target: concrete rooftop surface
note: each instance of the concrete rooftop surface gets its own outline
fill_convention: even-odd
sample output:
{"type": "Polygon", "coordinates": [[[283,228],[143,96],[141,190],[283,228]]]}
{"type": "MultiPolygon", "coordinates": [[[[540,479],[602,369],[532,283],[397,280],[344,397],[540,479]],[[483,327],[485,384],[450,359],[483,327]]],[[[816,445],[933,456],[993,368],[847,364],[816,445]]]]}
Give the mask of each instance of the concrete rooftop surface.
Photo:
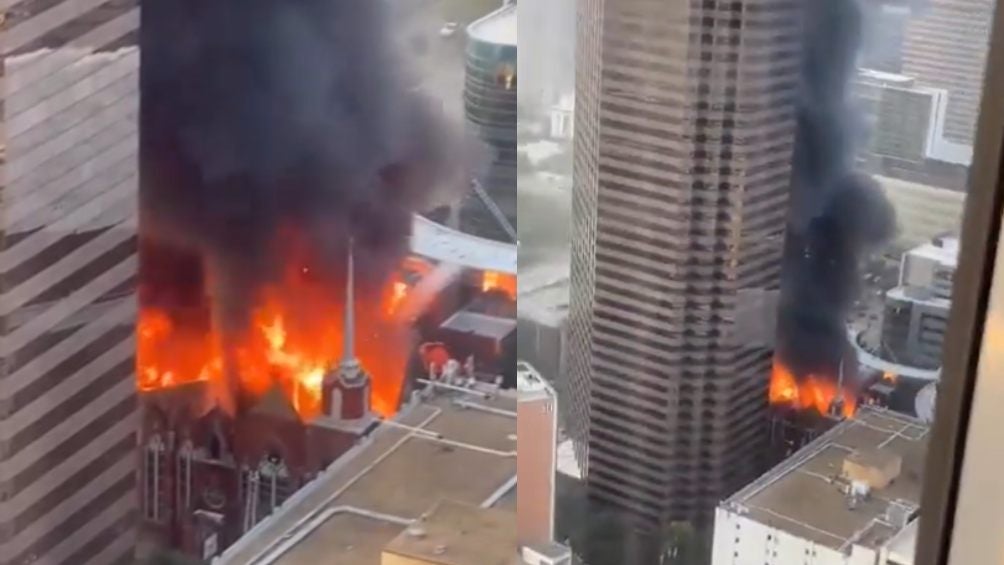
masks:
{"type": "Polygon", "coordinates": [[[428,512],[420,526],[410,528],[398,535],[386,548],[388,553],[423,562],[448,564],[505,565],[522,563],[515,549],[517,545],[515,514],[508,511],[462,504],[451,501],[443,501],[428,512]]]}
{"type": "MultiPolygon", "coordinates": [[[[313,565],[319,563],[376,565],[385,546],[445,500],[477,508],[493,506],[515,487],[516,461],[516,398],[514,393],[504,391],[490,400],[463,394],[437,392],[407,405],[391,424],[385,424],[313,482],[305,486],[276,512],[227,550],[217,563],[239,565],[313,565]]],[[[514,540],[505,550],[515,556],[517,549],[514,540]]]]}
{"type": "Polygon", "coordinates": [[[723,503],[723,507],[738,511],[763,524],[769,524],[799,537],[836,549],[851,543],[873,548],[881,547],[902,529],[888,522],[887,512],[893,503],[915,509],[919,506],[928,428],[916,419],[889,411],[863,406],[853,419],[842,422],[800,451],[723,503]],[[885,488],[873,489],[868,497],[852,507],[838,480],[845,459],[854,454],[873,454],[877,452],[901,458],[902,467],[898,477],[885,488]]]}

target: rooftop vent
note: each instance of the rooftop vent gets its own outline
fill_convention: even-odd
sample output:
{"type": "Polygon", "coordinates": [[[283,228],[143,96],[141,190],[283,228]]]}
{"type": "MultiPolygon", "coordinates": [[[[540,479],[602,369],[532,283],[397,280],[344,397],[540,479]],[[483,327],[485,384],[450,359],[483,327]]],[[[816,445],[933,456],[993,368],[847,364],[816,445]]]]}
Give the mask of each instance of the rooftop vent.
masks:
{"type": "Polygon", "coordinates": [[[886,521],[895,528],[900,529],[904,528],[915,516],[917,511],[917,506],[907,501],[898,500],[891,503],[886,510],[886,521]]]}
{"type": "Polygon", "coordinates": [[[889,451],[877,449],[870,449],[854,452],[845,458],[842,468],[842,477],[854,484],[859,483],[865,485],[871,490],[877,490],[884,489],[900,475],[902,466],[902,458],[898,455],[889,451]]]}

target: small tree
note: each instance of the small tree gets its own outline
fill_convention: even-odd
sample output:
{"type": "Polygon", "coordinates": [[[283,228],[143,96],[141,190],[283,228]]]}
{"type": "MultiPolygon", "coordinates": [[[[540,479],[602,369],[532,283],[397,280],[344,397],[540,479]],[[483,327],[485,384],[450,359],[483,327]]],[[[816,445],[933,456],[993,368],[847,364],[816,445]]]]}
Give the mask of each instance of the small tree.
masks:
{"type": "Polygon", "coordinates": [[[705,565],[708,560],[708,549],[705,537],[702,533],[695,529],[691,523],[680,521],[671,521],[664,524],[660,529],[661,538],[660,565],[705,565]]]}

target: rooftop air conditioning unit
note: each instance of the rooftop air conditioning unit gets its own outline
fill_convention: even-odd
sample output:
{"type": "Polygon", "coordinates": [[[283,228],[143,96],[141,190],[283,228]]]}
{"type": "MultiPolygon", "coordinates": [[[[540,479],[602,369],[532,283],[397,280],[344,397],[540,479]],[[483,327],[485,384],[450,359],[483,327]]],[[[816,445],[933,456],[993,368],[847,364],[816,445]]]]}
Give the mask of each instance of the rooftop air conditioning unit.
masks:
{"type": "Polygon", "coordinates": [[[567,547],[561,544],[555,543],[548,544],[538,544],[530,546],[524,546],[521,551],[522,560],[529,565],[571,565],[571,550],[567,547]]]}

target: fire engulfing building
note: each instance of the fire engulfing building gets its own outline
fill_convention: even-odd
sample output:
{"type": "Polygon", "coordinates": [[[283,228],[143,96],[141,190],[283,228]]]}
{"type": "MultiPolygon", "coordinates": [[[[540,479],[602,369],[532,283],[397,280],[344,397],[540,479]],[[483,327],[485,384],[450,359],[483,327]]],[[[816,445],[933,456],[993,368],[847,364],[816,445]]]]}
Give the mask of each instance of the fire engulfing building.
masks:
{"type": "Polygon", "coordinates": [[[408,288],[399,271],[408,253],[415,213],[432,207],[442,191],[462,178],[459,135],[408,75],[409,62],[393,38],[391,7],[383,2],[196,0],[154,0],[143,3],[141,41],[139,310],[136,379],[142,398],[143,524],[147,540],[206,558],[229,544],[366,434],[378,415],[388,417],[398,411],[412,335],[400,303],[408,288]]]}
{"type": "Polygon", "coordinates": [[[336,368],[323,375],[320,414],[306,422],[292,398],[277,382],[261,396],[232,413],[210,402],[212,382],[200,380],[144,392],[141,397],[144,408],[140,433],[142,459],[144,540],[157,546],[174,548],[204,559],[210,559],[278,508],[287,498],[318,475],[373,429],[377,421],[370,409],[370,377],[354,355],[353,286],[350,261],[342,359],[336,368]]]}
{"type": "Polygon", "coordinates": [[[516,228],[516,176],[517,172],[516,127],[517,55],[516,6],[513,2],[471,24],[468,28],[467,62],[464,95],[467,125],[476,136],[484,142],[488,153],[489,162],[477,177],[475,189],[463,202],[460,217],[461,228],[465,231],[498,240],[513,241],[515,237],[506,226],[516,228]]]}

